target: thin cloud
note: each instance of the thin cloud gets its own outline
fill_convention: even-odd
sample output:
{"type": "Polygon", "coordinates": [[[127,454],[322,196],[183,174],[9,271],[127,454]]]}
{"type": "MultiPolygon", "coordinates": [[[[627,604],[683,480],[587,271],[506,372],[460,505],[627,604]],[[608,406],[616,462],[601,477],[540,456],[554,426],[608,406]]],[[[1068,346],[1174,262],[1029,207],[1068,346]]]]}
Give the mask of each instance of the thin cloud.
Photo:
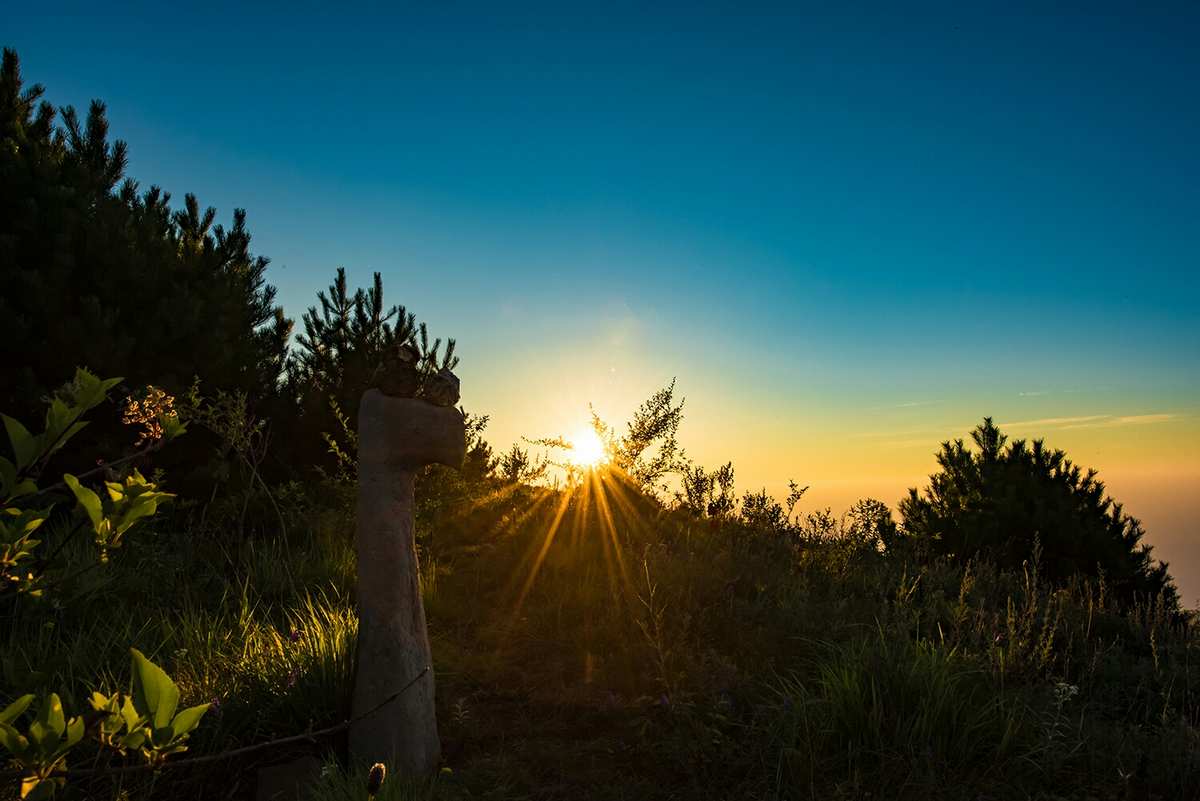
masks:
{"type": "Polygon", "coordinates": [[[998,424],[1001,429],[1008,428],[1054,427],[1080,426],[1111,418],[1111,415],[1091,415],[1083,416],[1046,418],[1022,421],[1005,422],[998,424]]]}
{"type": "Polygon", "coordinates": [[[866,411],[874,412],[898,409],[914,408],[939,404],[946,402],[942,399],[937,399],[933,400],[929,400],[911,401],[903,403],[869,407],[866,411]]]}
{"type": "Polygon", "coordinates": [[[1134,424],[1155,423],[1175,419],[1177,415],[1169,413],[1154,414],[1131,416],[1126,416],[1117,418],[1117,424],[1134,424]]]}
{"type": "MultiPolygon", "coordinates": [[[[1170,413],[1153,413],[1140,415],[1093,415],[1047,418],[999,423],[998,427],[1005,431],[1031,429],[1044,429],[1067,430],[1086,428],[1104,428],[1165,423],[1180,419],[1181,415],[1170,413]]],[[[969,432],[975,424],[954,426],[925,426],[900,430],[851,433],[850,438],[876,440],[877,447],[904,448],[922,445],[936,445],[944,440],[959,438],[969,440],[969,432]]]]}
{"type": "Polygon", "coordinates": [[[1178,415],[1167,413],[1154,413],[1139,415],[1094,415],[1070,417],[1062,417],[1000,423],[1000,428],[1007,429],[1050,428],[1065,430],[1088,428],[1100,428],[1163,423],[1176,419],[1178,415]]]}
{"type": "Polygon", "coordinates": [[[1166,413],[1123,416],[1114,417],[1104,421],[1066,426],[1065,428],[1115,427],[1117,426],[1153,424],[1166,422],[1176,419],[1178,415],[1166,413]]]}

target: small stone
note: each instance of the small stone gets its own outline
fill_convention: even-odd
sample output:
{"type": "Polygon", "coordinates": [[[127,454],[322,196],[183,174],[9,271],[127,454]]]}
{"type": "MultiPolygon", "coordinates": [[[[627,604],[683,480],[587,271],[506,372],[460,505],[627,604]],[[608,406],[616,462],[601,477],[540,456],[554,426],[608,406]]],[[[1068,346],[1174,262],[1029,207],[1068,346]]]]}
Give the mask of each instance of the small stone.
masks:
{"type": "Polygon", "coordinates": [[[420,355],[416,347],[408,343],[403,343],[394,347],[393,359],[398,363],[416,366],[420,359],[420,355]]]}
{"type": "Polygon", "coordinates": [[[420,378],[418,365],[420,357],[415,347],[407,343],[403,343],[392,348],[380,369],[374,384],[385,394],[394,397],[415,397],[420,383],[420,378]]]}
{"type": "Polygon", "coordinates": [[[446,407],[455,406],[460,398],[460,381],[449,369],[443,369],[434,374],[427,377],[422,392],[422,398],[435,405],[446,407]]]}

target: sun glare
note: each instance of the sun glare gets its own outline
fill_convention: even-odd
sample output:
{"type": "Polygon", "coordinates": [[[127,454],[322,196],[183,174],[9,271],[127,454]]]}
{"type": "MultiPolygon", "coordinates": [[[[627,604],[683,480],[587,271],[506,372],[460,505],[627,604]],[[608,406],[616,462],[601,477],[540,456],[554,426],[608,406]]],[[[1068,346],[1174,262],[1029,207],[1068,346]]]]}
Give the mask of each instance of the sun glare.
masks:
{"type": "Polygon", "coordinates": [[[567,441],[572,446],[568,456],[568,461],[573,465],[580,467],[594,467],[605,460],[606,454],[603,442],[591,427],[578,429],[567,441]]]}

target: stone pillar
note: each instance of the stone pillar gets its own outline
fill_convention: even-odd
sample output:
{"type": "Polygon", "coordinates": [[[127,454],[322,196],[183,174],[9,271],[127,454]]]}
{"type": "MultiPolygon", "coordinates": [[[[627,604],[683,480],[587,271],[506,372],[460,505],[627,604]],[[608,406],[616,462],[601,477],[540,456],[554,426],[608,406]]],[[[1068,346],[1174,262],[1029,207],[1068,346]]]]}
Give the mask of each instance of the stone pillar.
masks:
{"type": "Polygon", "coordinates": [[[438,463],[460,468],[465,456],[465,428],[462,414],[456,408],[434,405],[420,398],[391,397],[374,388],[364,393],[359,410],[359,488],[356,538],[359,624],[357,668],[352,707],[354,718],[378,705],[428,667],[429,672],[397,698],[351,726],[349,743],[352,756],[365,763],[385,762],[402,775],[423,775],[435,771],[440,755],[434,700],[434,674],[419,581],[414,532],[414,475],[423,465],[438,463]]]}

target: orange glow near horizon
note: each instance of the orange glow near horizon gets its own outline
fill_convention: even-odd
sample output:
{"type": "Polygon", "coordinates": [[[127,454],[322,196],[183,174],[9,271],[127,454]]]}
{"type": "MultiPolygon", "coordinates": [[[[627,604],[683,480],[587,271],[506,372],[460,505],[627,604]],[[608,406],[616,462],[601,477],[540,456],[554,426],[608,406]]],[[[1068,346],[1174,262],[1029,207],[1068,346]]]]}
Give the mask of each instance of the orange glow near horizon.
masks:
{"type": "MultiPolygon", "coordinates": [[[[1102,393],[1089,396],[948,397],[944,402],[922,404],[812,401],[795,402],[787,392],[769,396],[753,407],[730,394],[739,381],[710,382],[703,374],[680,370],[679,393],[688,399],[678,437],[690,460],[709,469],[731,460],[736,470],[736,494],[763,489],[779,500],[787,495],[789,478],[811,487],[801,503],[801,511],[829,508],[838,514],[859,499],[870,497],[886,502],[893,510],[910,487],[923,488],[937,468],[935,455],[943,440],[969,437],[986,409],[1010,438],[1044,438],[1049,446],[1063,449],[1077,464],[1098,469],[1109,493],[1144,523],[1156,559],[1166,560],[1188,606],[1200,605],[1200,543],[1191,524],[1200,513],[1200,449],[1200,416],[1179,404],[1155,406],[1142,399],[1109,398],[1102,393]]],[[[568,469],[584,474],[605,463],[606,451],[581,411],[589,408],[619,431],[640,402],[670,379],[627,364],[614,371],[586,368],[586,357],[558,369],[531,371],[519,381],[488,385],[488,409],[496,409],[488,437],[500,447],[527,435],[552,436],[564,431],[571,449],[556,455],[568,469]]],[[[622,501],[610,493],[606,500],[619,509],[622,501]]]]}

